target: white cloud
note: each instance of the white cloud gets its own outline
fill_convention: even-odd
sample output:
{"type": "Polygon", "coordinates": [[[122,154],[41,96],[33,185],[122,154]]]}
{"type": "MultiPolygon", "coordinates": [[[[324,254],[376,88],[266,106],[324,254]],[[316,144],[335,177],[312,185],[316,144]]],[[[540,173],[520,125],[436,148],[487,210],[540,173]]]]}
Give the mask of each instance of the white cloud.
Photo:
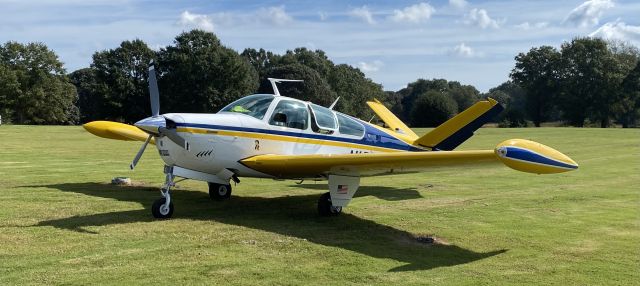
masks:
{"type": "Polygon", "coordinates": [[[349,13],[350,16],[356,18],[360,19],[364,21],[369,24],[375,24],[375,21],[372,14],[366,6],[362,6],[362,7],[352,9],[349,13]]]}
{"type": "Polygon", "coordinates": [[[214,25],[209,16],[201,14],[195,14],[185,10],[185,11],[180,14],[180,18],[178,24],[184,27],[196,28],[212,32],[214,29],[214,25]]]}
{"type": "Polygon", "coordinates": [[[318,14],[320,20],[323,21],[327,20],[328,19],[328,15],[327,13],[323,11],[319,11],[318,14]]]}
{"type": "Polygon", "coordinates": [[[540,29],[548,27],[549,23],[547,22],[539,22],[531,24],[528,22],[523,22],[523,23],[513,26],[518,29],[525,30],[540,29]]]}
{"type": "Polygon", "coordinates": [[[470,47],[468,46],[464,43],[460,43],[460,44],[455,46],[451,51],[451,55],[452,54],[456,56],[464,57],[468,58],[478,56],[477,52],[470,47]]]}
{"type": "Polygon", "coordinates": [[[449,0],[449,5],[453,7],[458,9],[462,9],[466,7],[468,4],[468,2],[464,0],[449,0]]]}
{"type": "Polygon", "coordinates": [[[364,72],[376,72],[380,70],[380,68],[384,66],[384,64],[382,61],[376,60],[372,62],[359,62],[358,64],[358,68],[364,72]]]}
{"type": "Polygon", "coordinates": [[[570,24],[582,28],[595,26],[599,23],[599,19],[602,15],[604,11],[615,6],[612,0],[590,0],[583,3],[571,11],[564,20],[563,23],[570,24]]]}
{"type": "Polygon", "coordinates": [[[572,10],[587,0],[562,1],[552,0],[520,1],[493,1],[469,2],[464,10],[458,10],[447,1],[415,0],[406,4],[366,4],[377,25],[371,26],[358,19],[350,18],[351,23],[345,23],[351,9],[363,6],[365,2],[340,10],[321,1],[307,2],[303,5],[284,5],[293,22],[281,26],[273,25],[259,17],[258,10],[262,7],[279,6],[283,4],[262,4],[258,1],[222,1],[215,5],[204,5],[196,0],[185,0],[175,5],[155,5],[147,1],[114,0],[84,1],[79,0],[45,1],[12,0],[0,9],[0,41],[43,42],[57,53],[69,71],[88,66],[95,51],[117,47],[123,40],[142,39],[155,49],[172,44],[174,37],[185,29],[177,24],[182,11],[207,15],[213,24],[214,30],[224,45],[239,51],[249,47],[262,48],[280,54],[296,47],[318,48],[326,51],[328,57],[337,64],[348,63],[358,68],[363,61],[368,69],[377,58],[385,63],[375,71],[366,74],[389,90],[395,90],[420,77],[449,79],[471,84],[484,91],[505,81],[513,65],[513,56],[534,46],[557,45],[576,36],[599,35],[622,35],[633,40],[640,6],[638,1],[615,1],[615,7],[605,11],[598,25],[590,28],[557,27],[572,10]],[[437,10],[425,24],[400,25],[389,18],[393,11],[426,1],[437,10]],[[463,14],[467,14],[474,8],[485,8],[501,29],[497,30],[466,25],[463,14]],[[454,47],[464,43],[458,50],[462,52],[471,48],[471,58],[454,54],[454,47]],[[318,11],[325,11],[329,17],[324,21],[320,21],[318,11]],[[535,28],[538,22],[548,22],[548,26],[539,30],[535,28]],[[514,26],[526,22],[530,30],[522,30],[514,26]],[[614,22],[618,17],[624,24],[614,22]],[[508,17],[508,22],[502,22],[504,17],[508,17]],[[70,1],[75,5],[64,5],[70,1]]]}
{"type": "Polygon", "coordinates": [[[217,25],[215,26],[227,26],[232,25],[237,22],[237,15],[230,12],[221,12],[219,13],[209,14],[210,19],[217,25]]]}
{"type": "Polygon", "coordinates": [[[424,22],[432,17],[430,16],[436,11],[430,4],[423,2],[421,3],[406,7],[402,10],[394,10],[393,15],[390,16],[390,19],[397,22],[402,22],[417,23],[424,22]]]}
{"type": "Polygon", "coordinates": [[[491,18],[488,13],[485,9],[481,9],[473,8],[466,16],[466,23],[472,25],[478,26],[483,29],[490,28],[499,28],[499,24],[496,20],[491,18]]]}
{"type": "Polygon", "coordinates": [[[603,25],[595,31],[588,35],[591,37],[600,37],[606,39],[625,41],[637,46],[640,46],[640,26],[636,26],[628,25],[623,22],[619,21],[610,22],[603,25]]]}
{"type": "Polygon", "coordinates": [[[293,21],[292,17],[286,13],[284,6],[278,6],[276,7],[261,8],[257,11],[257,15],[259,19],[265,22],[279,26],[282,26],[289,23],[293,21]]]}

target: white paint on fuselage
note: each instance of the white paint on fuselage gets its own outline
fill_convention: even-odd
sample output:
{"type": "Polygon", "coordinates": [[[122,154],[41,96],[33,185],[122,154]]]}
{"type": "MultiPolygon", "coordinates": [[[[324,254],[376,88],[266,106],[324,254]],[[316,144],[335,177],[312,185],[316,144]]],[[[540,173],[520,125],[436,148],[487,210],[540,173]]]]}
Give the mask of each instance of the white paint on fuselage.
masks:
{"type": "MultiPolygon", "coordinates": [[[[239,113],[224,112],[215,114],[174,113],[162,115],[178,124],[178,132],[189,144],[189,150],[184,149],[165,137],[156,138],[156,146],[162,158],[167,165],[175,165],[185,168],[211,174],[216,174],[224,168],[232,170],[239,176],[272,178],[272,176],[255,171],[242,165],[239,161],[252,156],[268,154],[293,155],[318,154],[347,154],[356,152],[363,153],[377,152],[366,148],[359,148],[355,146],[335,146],[324,144],[309,143],[307,139],[295,135],[283,137],[258,132],[225,130],[218,130],[216,126],[248,128],[259,130],[280,131],[302,134],[319,134],[312,131],[310,126],[305,130],[267,124],[275,107],[280,100],[288,100],[301,101],[281,96],[274,99],[262,120],[251,116],[239,113]],[[212,150],[207,156],[196,156],[201,152],[206,152],[212,150]]],[[[358,139],[363,138],[336,133],[327,136],[343,138],[358,139]]],[[[358,121],[362,124],[369,123],[358,121]]]]}

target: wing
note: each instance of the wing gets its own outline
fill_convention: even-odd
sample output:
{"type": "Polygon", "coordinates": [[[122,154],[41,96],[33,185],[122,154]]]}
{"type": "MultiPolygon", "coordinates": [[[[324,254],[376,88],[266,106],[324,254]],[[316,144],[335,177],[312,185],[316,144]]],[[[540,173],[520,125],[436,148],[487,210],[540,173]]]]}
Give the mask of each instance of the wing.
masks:
{"type": "Polygon", "coordinates": [[[244,165],[257,171],[281,178],[310,178],[330,173],[334,173],[343,171],[356,172],[362,175],[383,172],[400,172],[418,169],[423,169],[440,167],[500,163],[493,150],[480,150],[478,151],[453,151],[419,152],[372,153],[356,154],[325,154],[303,155],[260,155],[247,158],[240,161],[244,165]]]}
{"type": "MultiPolygon", "coordinates": [[[[110,139],[122,140],[131,141],[146,141],[149,135],[138,128],[134,126],[117,122],[105,121],[94,121],[84,124],[83,126],[87,131],[97,136],[110,139]]],[[[150,143],[155,144],[153,137],[150,143]]]]}

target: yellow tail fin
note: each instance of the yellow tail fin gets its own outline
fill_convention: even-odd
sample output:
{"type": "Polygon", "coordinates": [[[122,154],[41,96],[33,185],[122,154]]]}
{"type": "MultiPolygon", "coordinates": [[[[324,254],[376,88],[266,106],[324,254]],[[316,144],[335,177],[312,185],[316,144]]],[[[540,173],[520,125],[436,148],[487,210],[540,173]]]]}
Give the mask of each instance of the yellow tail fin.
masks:
{"type": "Polygon", "coordinates": [[[386,125],[393,131],[400,134],[404,135],[409,141],[414,141],[419,137],[414,132],[399,119],[379,101],[374,98],[375,102],[370,101],[366,103],[386,125]]]}
{"type": "Polygon", "coordinates": [[[504,109],[498,102],[491,98],[487,98],[487,100],[478,102],[462,112],[447,121],[428,133],[414,141],[413,144],[418,146],[430,148],[434,150],[453,150],[473,135],[474,131],[478,129],[492,118],[504,109]]]}

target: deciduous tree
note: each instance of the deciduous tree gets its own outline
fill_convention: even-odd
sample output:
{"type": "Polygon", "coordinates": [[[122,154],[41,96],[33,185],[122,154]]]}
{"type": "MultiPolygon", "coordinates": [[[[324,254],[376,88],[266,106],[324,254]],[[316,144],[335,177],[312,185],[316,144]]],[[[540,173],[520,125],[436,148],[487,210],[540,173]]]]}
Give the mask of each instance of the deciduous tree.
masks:
{"type": "Polygon", "coordinates": [[[547,120],[552,112],[554,104],[554,99],[559,89],[558,82],[560,78],[559,67],[561,55],[554,47],[548,46],[542,46],[537,48],[533,48],[528,52],[518,54],[515,58],[516,64],[510,75],[513,81],[526,91],[526,111],[536,127],[539,127],[542,122],[547,120]]]}
{"type": "MultiPolygon", "coordinates": [[[[296,79],[303,80],[303,82],[287,82],[278,84],[278,89],[281,95],[307,101],[311,101],[319,105],[328,106],[336,98],[336,94],[331,90],[331,86],[322,78],[318,72],[311,68],[300,64],[292,64],[274,67],[267,71],[267,76],[272,78],[291,79],[296,79]]],[[[261,82],[259,93],[273,93],[272,87],[269,81],[265,78],[261,82]]]]}
{"type": "Polygon", "coordinates": [[[48,49],[46,45],[39,43],[22,44],[14,42],[8,42],[0,46],[0,105],[0,112],[9,117],[4,119],[19,124],[72,124],[77,121],[78,113],[75,106],[76,96],[75,87],[69,82],[62,64],[55,53],[48,49]]]}
{"type": "MultiPolygon", "coordinates": [[[[93,99],[100,102],[102,112],[101,116],[106,119],[133,123],[151,114],[148,89],[148,66],[150,61],[156,57],[155,52],[149,48],[147,44],[141,40],[137,39],[132,41],[123,41],[118,48],[96,52],[93,56],[93,62],[91,66],[95,73],[95,85],[90,83],[94,89],[94,94],[90,94],[93,99]]],[[[82,85],[80,85],[83,95],[87,95],[82,85]]]]}
{"type": "Polygon", "coordinates": [[[181,34],[176,37],[173,45],[162,49],[159,54],[159,69],[162,75],[159,84],[161,96],[161,111],[166,112],[216,112],[228,103],[241,97],[255,92],[258,85],[257,73],[247,60],[235,51],[222,45],[217,37],[212,33],[199,30],[193,30],[181,34]]]}
{"type": "Polygon", "coordinates": [[[413,104],[410,115],[412,126],[419,127],[436,127],[455,115],[458,109],[457,104],[452,98],[441,92],[434,90],[429,90],[425,94],[419,95],[413,104]]]}

